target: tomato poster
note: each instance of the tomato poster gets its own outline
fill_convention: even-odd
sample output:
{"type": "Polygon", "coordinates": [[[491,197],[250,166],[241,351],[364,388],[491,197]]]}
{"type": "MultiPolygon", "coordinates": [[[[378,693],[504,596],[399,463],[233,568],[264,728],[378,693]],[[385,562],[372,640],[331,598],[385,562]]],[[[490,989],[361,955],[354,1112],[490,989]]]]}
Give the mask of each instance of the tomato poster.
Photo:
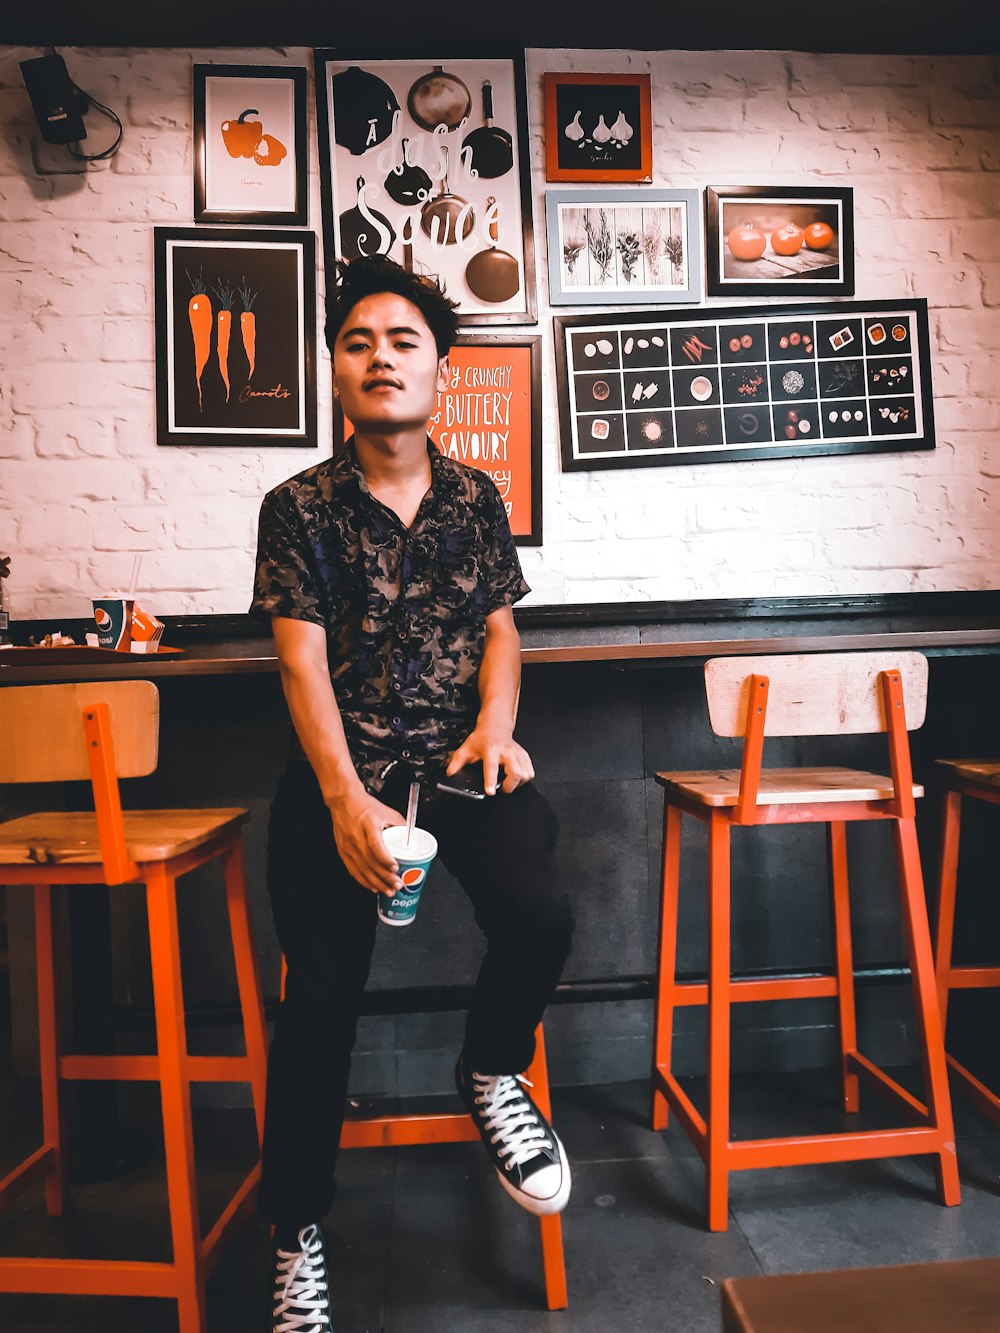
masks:
{"type": "Polygon", "coordinates": [[[315,338],[315,242],[312,232],[155,228],[155,278],[157,438],[160,445],[316,445],[315,338]]]}
{"type": "MultiPolygon", "coordinates": [[[[460,337],[449,356],[450,376],[448,387],[438,394],[437,406],[427,426],[431,439],[446,456],[487,473],[495,483],[504,502],[513,535],[520,545],[542,545],[540,398],[540,336],[534,335],[460,337]]],[[[335,436],[338,444],[353,431],[351,423],[338,411],[335,415],[335,436]]]]}

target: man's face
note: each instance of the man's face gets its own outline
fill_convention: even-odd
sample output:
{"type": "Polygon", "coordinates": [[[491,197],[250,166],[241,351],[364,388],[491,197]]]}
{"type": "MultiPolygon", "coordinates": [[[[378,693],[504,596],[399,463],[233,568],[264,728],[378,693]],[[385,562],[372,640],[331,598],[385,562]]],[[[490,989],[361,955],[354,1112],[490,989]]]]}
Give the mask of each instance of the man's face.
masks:
{"type": "Polygon", "coordinates": [[[432,332],[418,308],[404,297],[384,291],[364,298],[352,308],[338,335],[333,349],[334,393],[350,423],[370,433],[392,433],[407,429],[423,429],[436,406],[437,393],[447,385],[448,358],[439,358],[432,332]]]}

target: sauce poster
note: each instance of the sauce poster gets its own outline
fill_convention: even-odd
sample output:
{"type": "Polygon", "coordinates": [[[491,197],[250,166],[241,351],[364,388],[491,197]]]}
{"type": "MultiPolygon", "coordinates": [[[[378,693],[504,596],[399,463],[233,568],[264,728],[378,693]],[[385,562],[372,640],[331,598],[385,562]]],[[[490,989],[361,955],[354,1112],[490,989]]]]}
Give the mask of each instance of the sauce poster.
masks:
{"type": "MultiPolygon", "coordinates": [[[[437,406],[428,423],[428,435],[445,455],[489,474],[503,499],[514,537],[519,545],[542,545],[539,335],[462,337],[454,344],[449,358],[451,373],[448,388],[438,394],[437,406]]],[[[338,411],[335,425],[339,443],[354,431],[350,422],[338,411]]]]}

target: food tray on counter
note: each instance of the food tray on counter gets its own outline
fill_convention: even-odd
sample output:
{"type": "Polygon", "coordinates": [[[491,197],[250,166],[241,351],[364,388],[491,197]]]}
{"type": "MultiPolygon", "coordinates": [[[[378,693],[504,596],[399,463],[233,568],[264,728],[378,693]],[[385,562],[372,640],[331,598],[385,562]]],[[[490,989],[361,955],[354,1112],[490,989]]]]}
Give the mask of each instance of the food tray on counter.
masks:
{"type": "Polygon", "coordinates": [[[68,665],[129,660],[138,662],[162,657],[183,655],[184,649],[160,645],[156,652],[136,653],[87,645],[55,645],[49,647],[35,646],[0,647],[0,666],[18,664],[58,664],[68,665]]]}

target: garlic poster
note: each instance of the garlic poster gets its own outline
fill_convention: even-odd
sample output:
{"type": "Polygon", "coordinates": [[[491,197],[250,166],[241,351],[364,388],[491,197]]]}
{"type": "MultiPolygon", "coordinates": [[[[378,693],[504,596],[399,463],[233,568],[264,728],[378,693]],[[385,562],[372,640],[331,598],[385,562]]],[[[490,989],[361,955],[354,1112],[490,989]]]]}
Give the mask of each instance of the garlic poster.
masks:
{"type": "Polygon", "coordinates": [[[411,270],[439,277],[467,323],[523,323],[535,319],[535,282],[527,160],[523,57],[479,59],[345,59],[335,52],[315,53],[326,261],[384,254],[411,270]]]}

